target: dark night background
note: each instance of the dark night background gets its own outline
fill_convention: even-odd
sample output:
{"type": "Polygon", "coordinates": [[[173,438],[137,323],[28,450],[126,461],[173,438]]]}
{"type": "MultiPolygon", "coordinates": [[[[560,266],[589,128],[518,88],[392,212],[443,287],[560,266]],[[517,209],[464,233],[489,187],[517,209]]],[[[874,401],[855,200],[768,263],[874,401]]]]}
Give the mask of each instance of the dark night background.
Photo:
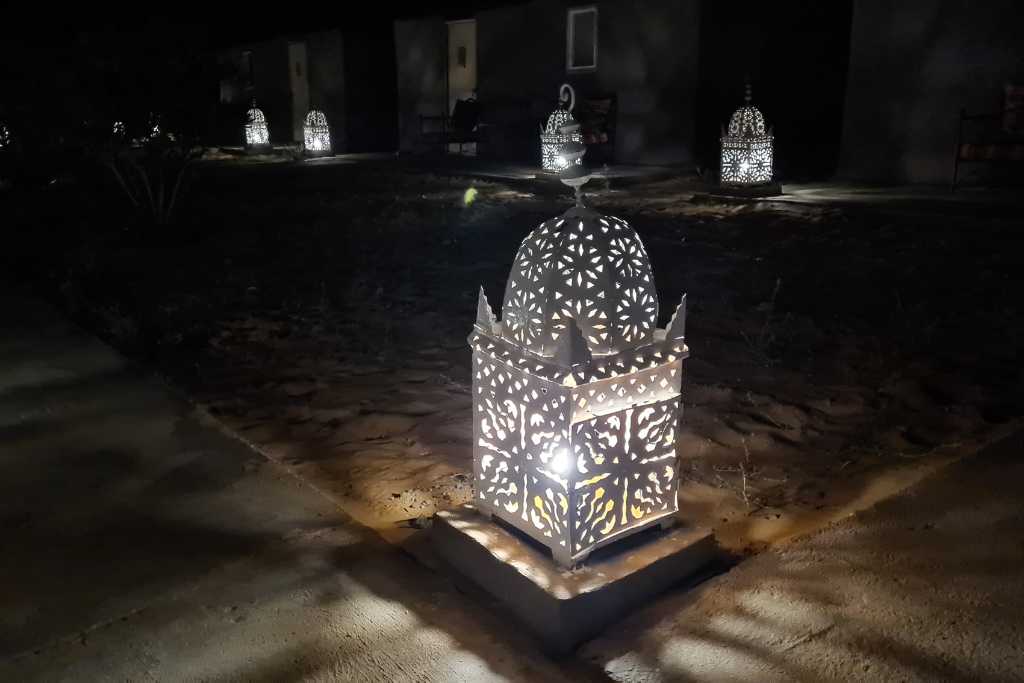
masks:
{"type": "MultiPolygon", "coordinates": [[[[0,79],[5,84],[0,99],[0,112],[32,147],[54,149],[80,133],[81,122],[94,118],[125,118],[132,127],[144,126],[147,111],[159,111],[177,129],[203,135],[225,127],[217,110],[217,75],[211,56],[223,47],[319,28],[340,27],[357,52],[368,56],[345,74],[349,83],[364,95],[352,111],[358,144],[349,151],[389,151],[395,148],[395,76],[393,20],[438,14],[450,19],[471,15],[473,11],[517,3],[486,2],[384,3],[374,6],[318,8],[310,14],[258,10],[240,11],[196,6],[173,11],[36,11],[4,24],[0,79]]],[[[783,120],[786,125],[776,126],[779,173],[788,178],[826,178],[836,171],[850,39],[851,0],[824,3],[790,0],[780,3],[701,3],[696,150],[700,166],[716,165],[717,132],[742,96],[741,83],[748,76],[755,85],[754,100],[766,112],[769,124],[783,120]]]]}

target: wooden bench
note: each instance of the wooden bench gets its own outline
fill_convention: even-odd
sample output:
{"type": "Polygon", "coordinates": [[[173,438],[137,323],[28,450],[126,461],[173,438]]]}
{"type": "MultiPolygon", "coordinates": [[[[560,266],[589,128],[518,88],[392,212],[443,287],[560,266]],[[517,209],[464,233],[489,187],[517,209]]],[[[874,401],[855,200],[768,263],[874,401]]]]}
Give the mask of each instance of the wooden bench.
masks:
{"type": "Polygon", "coordinates": [[[1005,86],[1006,97],[1003,110],[995,113],[970,114],[963,108],[960,113],[951,189],[954,193],[961,181],[961,166],[967,163],[995,165],[1024,164],[1024,86],[1005,86]]]}

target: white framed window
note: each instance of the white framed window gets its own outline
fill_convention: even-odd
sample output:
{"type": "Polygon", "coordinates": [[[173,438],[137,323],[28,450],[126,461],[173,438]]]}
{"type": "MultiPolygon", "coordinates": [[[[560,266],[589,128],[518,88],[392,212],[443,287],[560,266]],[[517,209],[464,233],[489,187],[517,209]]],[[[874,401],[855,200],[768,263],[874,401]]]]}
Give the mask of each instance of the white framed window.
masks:
{"type": "Polygon", "coordinates": [[[598,49],[598,10],[596,6],[569,8],[567,14],[567,45],[566,50],[567,62],[567,71],[580,71],[593,70],[597,69],[598,49]]]}

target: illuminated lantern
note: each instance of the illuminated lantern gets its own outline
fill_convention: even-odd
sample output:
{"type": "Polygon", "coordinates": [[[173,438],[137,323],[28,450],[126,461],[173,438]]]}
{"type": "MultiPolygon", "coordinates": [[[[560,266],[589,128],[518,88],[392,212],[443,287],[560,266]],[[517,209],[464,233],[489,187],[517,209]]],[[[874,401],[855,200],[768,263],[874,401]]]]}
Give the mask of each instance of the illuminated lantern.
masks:
{"type": "Polygon", "coordinates": [[[730,120],[727,130],[723,131],[721,138],[720,180],[723,185],[745,187],[771,183],[773,176],[773,137],[771,129],[766,129],[764,118],[761,112],[751,104],[751,89],[748,83],[746,87],[745,105],[735,111],[730,120]]]}
{"type": "Polygon", "coordinates": [[[113,122],[112,133],[114,138],[119,141],[123,141],[126,136],[126,129],[125,125],[123,121],[118,120],[113,122]]]}
{"type": "MultiPolygon", "coordinates": [[[[570,162],[561,152],[562,146],[570,142],[583,142],[578,125],[572,115],[575,103],[575,96],[573,88],[568,84],[563,84],[559,90],[560,97],[559,107],[549,115],[546,126],[541,127],[540,137],[542,169],[548,171],[560,171],[566,168],[570,162]]],[[[575,163],[581,163],[578,159],[575,163]]]]}
{"type": "Polygon", "coordinates": [[[161,135],[160,115],[151,112],[148,118],[147,135],[146,140],[153,140],[158,139],[161,135]]]}
{"type": "Polygon", "coordinates": [[[0,121],[0,150],[10,146],[11,142],[11,138],[8,127],[0,121]]]}
{"type": "Polygon", "coordinates": [[[315,156],[331,155],[332,149],[330,133],[326,117],[322,111],[314,109],[307,114],[304,124],[304,144],[306,153],[315,156]]]}
{"type": "Polygon", "coordinates": [[[246,122],[244,126],[245,142],[246,149],[250,151],[264,151],[270,149],[270,141],[268,128],[266,119],[262,111],[256,107],[255,99],[246,114],[246,122]]]}
{"type": "Polygon", "coordinates": [[[578,140],[563,147],[572,163],[562,174],[564,183],[577,188],[577,206],[537,227],[520,245],[505,290],[501,321],[496,320],[482,289],[479,293],[476,322],[471,333],[474,425],[474,499],[477,509],[518,529],[548,547],[557,563],[568,567],[583,561],[593,550],[656,524],[670,526],[677,510],[676,428],[680,415],[682,362],[689,354],[684,340],[685,296],[665,329],[657,329],[659,304],[648,256],[638,234],[622,219],[604,215],[584,205],[579,188],[590,177],[579,162],[585,148],[578,140]]]}

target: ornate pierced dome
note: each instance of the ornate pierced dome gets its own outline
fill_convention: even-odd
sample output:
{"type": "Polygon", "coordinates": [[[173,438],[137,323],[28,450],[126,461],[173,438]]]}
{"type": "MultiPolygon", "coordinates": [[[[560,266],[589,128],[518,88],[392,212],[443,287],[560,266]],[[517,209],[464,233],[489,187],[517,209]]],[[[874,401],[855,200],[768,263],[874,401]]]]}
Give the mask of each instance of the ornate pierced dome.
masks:
{"type": "Polygon", "coordinates": [[[658,301],[648,257],[640,238],[626,222],[617,218],[604,216],[588,208],[574,207],[561,216],[544,222],[522,242],[512,267],[504,297],[501,328],[503,338],[531,352],[545,356],[554,356],[559,344],[565,344],[569,318],[574,320],[592,354],[611,354],[639,347],[652,341],[658,315],[658,301]]]}
{"type": "Polygon", "coordinates": [[[562,109],[556,109],[548,118],[544,133],[549,135],[560,133],[560,128],[565,125],[576,122],[569,111],[562,109]]]}
{"type": "Polygon", "coordinates": [[[247,111],[246,116],[247,123],[252,124],[256,124],[267,123],[263,112],[259,108],[253,107],[247,111]]]}
{"type": "Polygon", "coordinates": [[[327,122],[326,117],[322,111],[313,109],[309,111],[305,119],[305,126],[316,127],[327,127],[327,122]]]}
{"type": "Polygon", "coordinates": [[[747,104],[734,112],[730,120],[727,132],[728,136],[733,137],[756,137],[766,135],[766,127],[763,115],[754,105],[747,104]]]}

